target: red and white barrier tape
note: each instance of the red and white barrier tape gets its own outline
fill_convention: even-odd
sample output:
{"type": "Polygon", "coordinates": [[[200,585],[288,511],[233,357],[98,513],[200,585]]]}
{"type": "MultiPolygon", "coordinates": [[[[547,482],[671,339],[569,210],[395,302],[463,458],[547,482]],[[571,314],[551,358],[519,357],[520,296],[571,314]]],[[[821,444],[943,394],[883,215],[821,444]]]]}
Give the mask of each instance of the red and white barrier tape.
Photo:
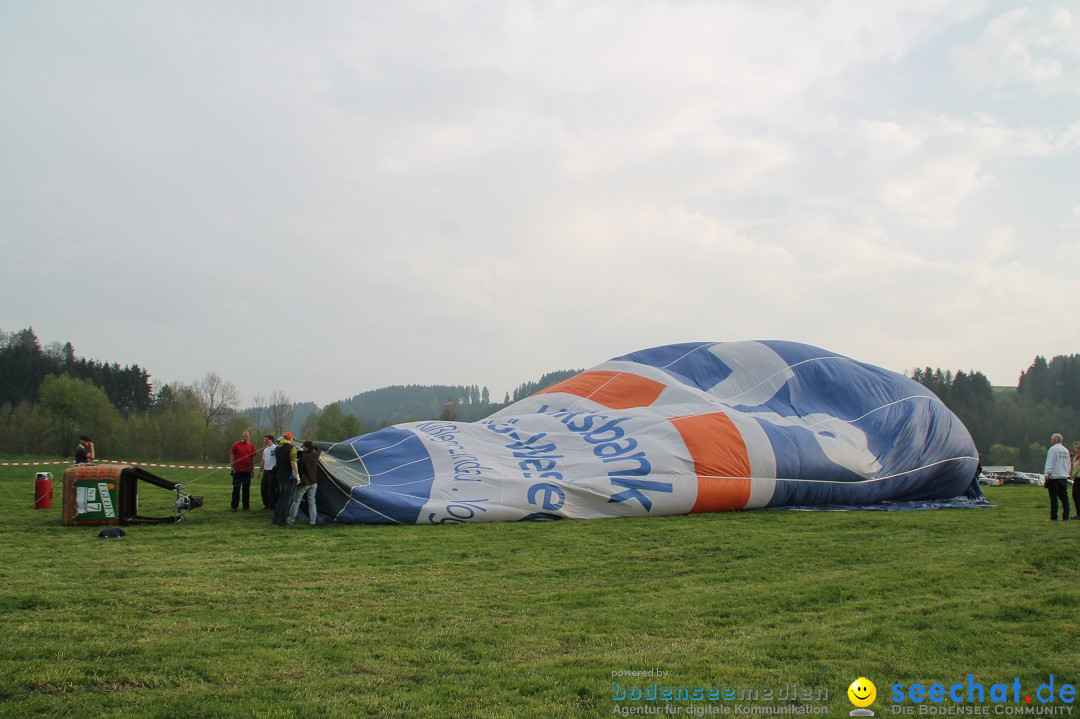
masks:
{"type": "Polygon", "coordinates": [[[69,462],[0,462],[0,466],[35,466],[58,465],[65,465],[72,464],[69,462]]]}
{"type": "Polygon", "coordinates": [[[210,470],[229,469],[229,465],[192,465],[166,464],[126,461],[121,460],[97,460],[100,462],[135,465],[146,467],[151,467],[168,468],[210,470]]]}
{"type": "MultiPolygon", "coordinates": [[[[97,463],[125,464],[146,467],[173,468],[182,469],[197,469],[201,470],[206,469],[214,470],[221,469],[228,469],[228,465],[188,465],[135,462],[120,460],[98,460],[97,463]]],[[[0,462],[0,467],[17,466],[38,466],[59,465],[72,466],[74,462],[56,461],[43,461],[41,462],[0,462]]]]}

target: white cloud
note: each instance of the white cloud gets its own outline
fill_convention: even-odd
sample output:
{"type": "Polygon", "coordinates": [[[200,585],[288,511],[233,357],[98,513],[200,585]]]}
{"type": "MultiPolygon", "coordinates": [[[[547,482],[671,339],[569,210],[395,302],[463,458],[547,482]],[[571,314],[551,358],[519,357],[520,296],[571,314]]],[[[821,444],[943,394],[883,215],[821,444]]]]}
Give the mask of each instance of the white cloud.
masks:
{"type": "Polygon", "coordinates": [[[963,203],[972,201],[984,189],[999,182],[994,165],[1002,160],[1048,156],[1060,151],[1061,141],[1042,130],[1004,127],[985,120],[963,121],[941,118],[933,118],[903,127],[891,125],[884,128],[872,122],[862,133],[868,177],[877,188],[877,195],[881,202],[902,212],[916,225],[933,230],[950,230],[961,221],[957,211],[963,203]]]}
{"type": "MultiPolygon", "coordinates": [[[[774,337],[806,341],[897,369],[916,365],[977,366],[985,357],[963,358],[988,335],[1016,337],[1027,356],[1056,350],[1037,303],[1066,295],[1065,281],[1042,265],[1051,255],[1067,277],[1077,261],[1058,249],[1075,242],[1077,168],[1080,122],[1061,120],[1061,98],[1074,97],[1077,13],[1062,7],[989,14],[981,2],[683,3],[679,2],[539,3],[513,2],[320,3],[297,13],[287,6],[206,5],[140,6],[114,12],[70,3],[24,5],[0,22],[0,85],[8,109],[0,118],[0,243],[9,253],[0,288],[0,326],[34,325],[45,340],[72,340],[81,353],[144,364],[159,378],[188,380],[214,369],[249,393],[286,388],[294,398],[325,402],[392,382],[490,383],[495,394],[552,369],[588,365],[642,346],[674,341],[774,337]],[[316,341],[268,355],[256,349],[270,319],[302,327],[316,341]],[[51,283],[48,302],[27,310],[28,281],[51,283]],[[1003,112],[999,96],[1020,87],[1036,90],[1003,112]],[[1020,298],[1002,291],[1015,280],[1040,287],[1020,298]],[[941,80],[950,58],[965,88],[941,80]],[[986,28],[977,40],[958,46],[972,27],[986,28]]],[[[1023,368],[989,368],[997,381],[1023,368]]]]}
{"type": "Polygon", "coordinates": [[[953,65],[959,76],[977,88],[1000,88],[1012,84],[1027,86],[1044,95],[1080,96],[1080,18],[1074,15],[1075,7],[1036,5],[1036,10],[1026,6],[1012,9],[990,20],[978,41],[956,47],[953,53],[953,65]]]}

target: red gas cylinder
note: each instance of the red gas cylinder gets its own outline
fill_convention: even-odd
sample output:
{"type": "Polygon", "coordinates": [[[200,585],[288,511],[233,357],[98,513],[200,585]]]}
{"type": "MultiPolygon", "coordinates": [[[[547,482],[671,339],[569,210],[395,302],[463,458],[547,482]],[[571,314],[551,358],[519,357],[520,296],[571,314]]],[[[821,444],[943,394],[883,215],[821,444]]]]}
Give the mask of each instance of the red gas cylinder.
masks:
{"type": "Polygon", "coordinates": [[[34,509],[50,509],[52,505],[53,493],[52,474],[48,472],[38,472],[36,476],[35,485],[35,496],[34,509]]]}

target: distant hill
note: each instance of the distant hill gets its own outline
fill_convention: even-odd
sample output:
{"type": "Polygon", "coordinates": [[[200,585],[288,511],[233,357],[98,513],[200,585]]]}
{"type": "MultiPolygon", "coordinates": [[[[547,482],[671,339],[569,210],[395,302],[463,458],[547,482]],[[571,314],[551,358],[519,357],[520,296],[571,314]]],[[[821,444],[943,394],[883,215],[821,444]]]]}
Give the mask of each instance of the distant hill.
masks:
{"type": "MultiPolygon", "coordinates": [[[[309,416],[321,410],[315,402],[307,402],[301,402],[293,404],[293,414],[289,425],[293,428],[298,429],[302,426],[309,416]]],[[[241,410],[241,412],[247,412],[251,410],[241,410]]]]}
{"type": "MultiPolygon", "coordinates": [[[[438,418],[451,410],[460,421],[478,421],[512,403],[579,373],[582,369],[557,371],[545,374],[539,380],[526,382],[518,386],[511,395],[502,397],[502,401],[492,401],[487,387],[470,386],[422,385],[391,386],[364,392],[336,402],[345,414],[355,414],[361,421],[366,432],[392,424],[438,418]]],[[[310,402],[295,403],[292,427],[301,427],[310,415],[324,409],[310,402]]]]}
{"type": "Polygon", "coordinates": [[[459,420],[468,421],[482,418],[503,404],[494,404],[473,386],[417,385],[402,386],[398,385],[364,392],[337,403],[344,413],[354,413],[364,424],[366,429],[403,422],[438,418],[448,405],[457,405],[459,420]]]}

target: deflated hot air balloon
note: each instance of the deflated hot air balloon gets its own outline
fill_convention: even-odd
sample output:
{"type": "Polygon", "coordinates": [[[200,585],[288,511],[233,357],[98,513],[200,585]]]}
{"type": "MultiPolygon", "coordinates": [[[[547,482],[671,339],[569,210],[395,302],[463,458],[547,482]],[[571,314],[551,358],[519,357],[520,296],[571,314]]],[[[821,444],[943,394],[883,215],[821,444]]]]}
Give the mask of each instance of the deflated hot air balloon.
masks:
{"type": "Polygon", "coordinates": [[[975,478],[978,456],[970,435],[958,418],[927,388],[901,375],[811,346],[784,341],[677,344],[653,348],[618,357],[513,404],[477,423],[430,421],[401,424],[333,445],[323,453],[318,507],[335,521],[346,523],[431,523],[651,516],[759,508],[875,505],[884,502],[945,499],[965,495],[981,499],[975,478]]]}

